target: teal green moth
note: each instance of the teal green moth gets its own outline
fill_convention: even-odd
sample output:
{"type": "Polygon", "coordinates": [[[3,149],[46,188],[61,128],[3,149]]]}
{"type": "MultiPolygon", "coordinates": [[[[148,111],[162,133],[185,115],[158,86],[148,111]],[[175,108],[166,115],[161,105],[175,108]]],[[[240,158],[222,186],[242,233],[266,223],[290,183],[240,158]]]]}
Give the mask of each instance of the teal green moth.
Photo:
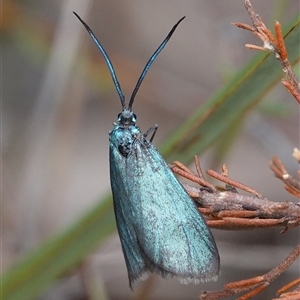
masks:
{"type": "Polygon", "coordinates": [[[205,221],[192,200],[171,171],[163,158],[152,143],[153,138],[158,127],[156,124],[143,134],[136,124],[136,115],[131,111],[135,96],[142,82],[152,63],[165,46],[183,18],[176,23],[165,39],[151,57],[145,67],[135,87],[127,108],[125,103],[125,99],[112,64],[106,52],[90,28],[78,15],[74,13],[85,27],[105,59],[120,98],[122,109],[113,128],[109,133],[110,175],[116,221],[128,272],[129,284],[132,289],[138,283],[146,279],[150,273],[156,273],[165,278],[176,276],[183,283],[196,283],[216,280],[220,272],[220,262],[218,250],[213,237],[205,221]]]}

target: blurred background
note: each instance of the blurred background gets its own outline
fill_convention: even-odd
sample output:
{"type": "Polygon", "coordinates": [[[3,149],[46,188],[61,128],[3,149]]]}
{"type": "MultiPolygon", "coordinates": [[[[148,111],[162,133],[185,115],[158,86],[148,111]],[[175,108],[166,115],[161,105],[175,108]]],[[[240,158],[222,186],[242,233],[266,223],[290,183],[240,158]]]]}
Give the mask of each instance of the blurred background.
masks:
{"type": "MultiPolygon", "coordinates": [[[[135,99],[134,110],[138,117],[138,123],[143,133],[154,124],[160,125],[154,141],[157,146],[254,56],[255,52],[244,48],[245,43],[261,44],[251,33],[236,28],[230,24],[235,21],[251,24],[242,1],[234,0],[208,0],[120,1],[114,0],[14,1],[2,0],[2,157],[3,176],[2,181],[2,270],[7,270],[21,256],[70,226],[110,192],[108,150],[108,133],[121,110],[120,101],[102,56],[72,11],[76,11],[91,27],[111,58],[124,93],[128,100],[145,64],[172,27],[183,16],[187,16],[152,66],[135,99]]],[[[273,201],[293,201],[279,180],[275,178],[268,166],[272,156],[277,155],[284,162],[290,173],[295,175],[298,167],[292,156],[293,148],[299,145],[299,111],[297,103],[279,83],[248,116],[244,126],[225,161],[231,177],[252,187],[273,201]]],[[[220,252],[222,275],[217,283],[201,285],[181,285],[176,279],[167,281],[154,277],[147,283],[148,299],[197,299],[202,290],[219,290],[225,283],[265,273],[282,261],[297,243],[299,232],[296,228],[280,236],[280,229],[264,229],[244,232],[213,231],[220,252]]],[[[134,294],[129,289],[126,269],[117,233],[85,259],[84,273],[81,268],[67,275],[45,290],[37,299],[90,299],[87,287],[92,283],[103,288],[103,299],[143,299],[138,289],[134,294]]],[[[273,29],[274,20],[279,20],[284,27],[299,9],[299,1],[267,0],[252,0],[252,4],[268,26],[273,29]]],[[[276,289],[296,277],[299,265],[295,264],[257,299],[270,299],[276,289]]],[[[220,172],[220,165],[215,164],[213,150],[200,155],[202,169],[214,168],[220,172]]]]}

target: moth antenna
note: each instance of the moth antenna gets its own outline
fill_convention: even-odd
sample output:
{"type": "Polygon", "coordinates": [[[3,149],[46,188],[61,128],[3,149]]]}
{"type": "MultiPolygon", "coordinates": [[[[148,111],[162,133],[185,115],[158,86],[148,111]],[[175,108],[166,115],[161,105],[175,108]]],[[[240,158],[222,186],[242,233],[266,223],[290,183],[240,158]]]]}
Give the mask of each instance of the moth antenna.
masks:
{"type": "Polygon", "coordinates": [[[167,36],[157,49],[150,58],[143,70],[140,76],[134,89],[129,102],[128,108],[131,112],[134,99],[135,97],[143,80],[152,64],[158,55],[163,49],[173,34],[177,27],[185,17],[184,15],[176,24],[175,24],[167,36]]]}
{"type": "Polygon", "coordinates": [[[76,12],[73,12],[74,14],[84,26],[87,31],[100,51],[102,54],[107,65],[113,81],[117,91],[120,98],[121,103],[123,111],[126,108],[125,103],[125,98],[121,89],[121,87],[117,78],[116,73],[112,64],[105,50],[90,28],[80,17],[76,12]]]}

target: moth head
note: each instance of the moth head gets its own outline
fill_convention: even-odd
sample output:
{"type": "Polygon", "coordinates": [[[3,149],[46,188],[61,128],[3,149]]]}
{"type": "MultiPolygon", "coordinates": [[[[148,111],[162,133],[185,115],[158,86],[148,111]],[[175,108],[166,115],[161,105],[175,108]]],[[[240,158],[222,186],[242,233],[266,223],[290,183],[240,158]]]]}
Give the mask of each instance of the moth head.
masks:
{"type": "Polygon", "coordinates": [[[118,114],[118,123],[122,125],[128,126],[133,125],[135,125],[137,117],[131,110],[125,108],[122,112],[118,114]]]}

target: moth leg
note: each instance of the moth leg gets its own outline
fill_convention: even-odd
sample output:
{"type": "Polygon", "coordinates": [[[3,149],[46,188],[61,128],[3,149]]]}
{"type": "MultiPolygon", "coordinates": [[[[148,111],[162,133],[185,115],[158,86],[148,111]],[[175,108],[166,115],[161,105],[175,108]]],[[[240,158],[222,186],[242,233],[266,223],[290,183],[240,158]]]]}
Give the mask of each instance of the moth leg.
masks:
{"type": "Polygon", "coordinates": [[[150,141],[151,143],[157,131],[158,127],[158,125],[156,124],[154,125],[146,131],[143,135],[145,138],[153,131],[153,133],[150,139],[150,141]]]}

